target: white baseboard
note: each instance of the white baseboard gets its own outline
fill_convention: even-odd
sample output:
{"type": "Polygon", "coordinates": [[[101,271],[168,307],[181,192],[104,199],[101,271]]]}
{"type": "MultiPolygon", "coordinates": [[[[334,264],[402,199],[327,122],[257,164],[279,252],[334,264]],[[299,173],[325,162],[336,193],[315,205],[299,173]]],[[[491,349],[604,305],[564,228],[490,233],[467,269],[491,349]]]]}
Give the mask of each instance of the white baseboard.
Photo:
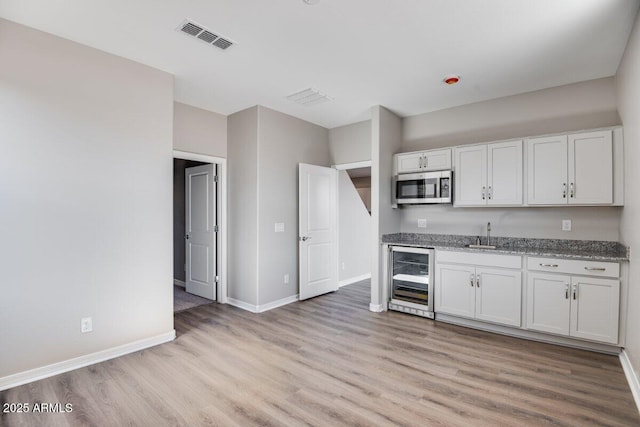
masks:
{"type": "Polygon", "coordinates": [[[382,304],[371,304],[370,302],[369,309],[370,311],[375,312],[383,312],[384,310],[384,305],[382,304]]]}
{"type": "Polygon", "coordinates": [[[174,279],[174,285],[179,286],[185,288],[186,288],[186,284],[185,282],[178,279],[174,279]]]}
{"type": "Polygon", "coordinates": [[[298,294],[297,294],[282,299],[258,306],[258,312],[260,313],[279,307],[298,301],[298,294]]]}
{"type": "Polygon", "coordinates": [[[370,279],[371,277],[371,273],[367,273],[362,275],[356,276],[346,279],[339,281],[339,287],[341,287],[355,283],[363,280],[370,279]]]}
{"type": "Polygon", "coordinates": [[[621,364],[627,380],[631,389],[634,400],[639,411],[640,411],[640,381],[636,372],[633,367],[626,351],[623,349],[619,356],[621,364]]]}
{"type": "Polygon", "coordinates": [[[258,313],[258,307],[255,305],[247,303],[243,301],[228,297],[227,300],[227,304],[228,304],[241,309],[255,313],[258,313]]]}
{"type": "Polygon", "coordinates": [[[21,372],[0,378],[0,391],[19,386],[28,383],[77,369],[138,351],[174,340],[176,336],[175,329],[163,334],[104,350],[33,369],[21,372]]]}
{"type": "Polygon", "coordinates": [[[298,301],[298,294],[288,297],[265,304],[261,305],[255,305],[251,304],[235,299],[231,298],[227,298],[227,304],[255,313],[260,313],[286,305],[294,302],[298,301]]]}

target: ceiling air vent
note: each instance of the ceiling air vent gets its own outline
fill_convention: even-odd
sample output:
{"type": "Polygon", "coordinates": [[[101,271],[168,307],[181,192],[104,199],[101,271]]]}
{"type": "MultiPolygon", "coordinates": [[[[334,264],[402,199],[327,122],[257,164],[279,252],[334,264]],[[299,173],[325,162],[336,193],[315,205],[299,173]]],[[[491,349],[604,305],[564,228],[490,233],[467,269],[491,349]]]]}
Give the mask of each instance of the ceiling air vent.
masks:
{"type": "Polygon", "coordinates": [[[297,92],[287,96],[289,100],[305,106],[311,106],[320,104],[334,99],[316,89],[312,88],[309,88],[304,90],[297,92]]]}
{"type": "Polygon", "coordinates": [[[176,30],[195,38],[205,43],[219,48],[225,50],[233,45],[235,43],[226,37],[222,37],[201,25],[189,20],[184,20],[176,30]]]}

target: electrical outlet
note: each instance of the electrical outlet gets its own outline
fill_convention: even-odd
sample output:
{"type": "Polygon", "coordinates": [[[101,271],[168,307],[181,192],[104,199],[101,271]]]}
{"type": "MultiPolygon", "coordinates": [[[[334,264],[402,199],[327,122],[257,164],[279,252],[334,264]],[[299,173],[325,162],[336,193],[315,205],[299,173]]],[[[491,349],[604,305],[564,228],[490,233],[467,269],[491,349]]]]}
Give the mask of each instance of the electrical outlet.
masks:
{"type": "Polygon", "coordinates": [[[275,233],[284,232],[284,223],[275,223],[275,233]]]}
{"type": "Polygon", "coordinates": [[[418,228],[427,228],[427,219],[418,219],[418,228]]]}
{"type": "Polygon", "coordinates": [[[341,266],[342,270],[345,270],[345,263],[343,262],[342,261],[341,266]]]}
{"type": "Polygon", "coordinates": [[[289,274],[285,274],[284,277],[284,284],[289,284],[290,279],[289,274]]]}
{"type": "Polygon", "coordinates": [[[563,220],[562,221],[562,231],[571,231],[572,229],[572,221],[569,219],[565,219],[563,220]]]}
{"type": "Polygon", "coordinates": [[[84,333],[92,332],[92,319],[91,317],[81,318],[81,332],[84,333]]]}

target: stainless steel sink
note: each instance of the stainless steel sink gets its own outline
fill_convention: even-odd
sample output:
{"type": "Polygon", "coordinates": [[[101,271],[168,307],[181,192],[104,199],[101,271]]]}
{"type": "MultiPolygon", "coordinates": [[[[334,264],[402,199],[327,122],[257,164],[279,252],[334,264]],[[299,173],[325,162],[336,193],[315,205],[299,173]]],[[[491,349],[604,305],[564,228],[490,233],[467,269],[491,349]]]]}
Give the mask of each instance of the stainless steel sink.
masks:
{"type": "Polygon", "coordinates": [[[484,245],[471,244],[467,245],[468,248],[477,249],[496,249],[496,246],[492,245],[484,245]]]}

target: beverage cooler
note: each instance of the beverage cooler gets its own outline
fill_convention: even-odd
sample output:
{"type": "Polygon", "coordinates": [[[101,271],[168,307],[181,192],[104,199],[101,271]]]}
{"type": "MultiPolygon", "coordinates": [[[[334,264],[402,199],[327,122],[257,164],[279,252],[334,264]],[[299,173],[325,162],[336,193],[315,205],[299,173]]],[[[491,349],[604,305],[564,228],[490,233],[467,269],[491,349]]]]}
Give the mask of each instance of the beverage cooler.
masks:
{"type": "Polygon", "coordinates": [[[389,258],[389,271],[390,297],[388,309],[430,318],[434,318],[433,304],[434,274],[434,250],[422,248],[391,246],[389,258]]]}

